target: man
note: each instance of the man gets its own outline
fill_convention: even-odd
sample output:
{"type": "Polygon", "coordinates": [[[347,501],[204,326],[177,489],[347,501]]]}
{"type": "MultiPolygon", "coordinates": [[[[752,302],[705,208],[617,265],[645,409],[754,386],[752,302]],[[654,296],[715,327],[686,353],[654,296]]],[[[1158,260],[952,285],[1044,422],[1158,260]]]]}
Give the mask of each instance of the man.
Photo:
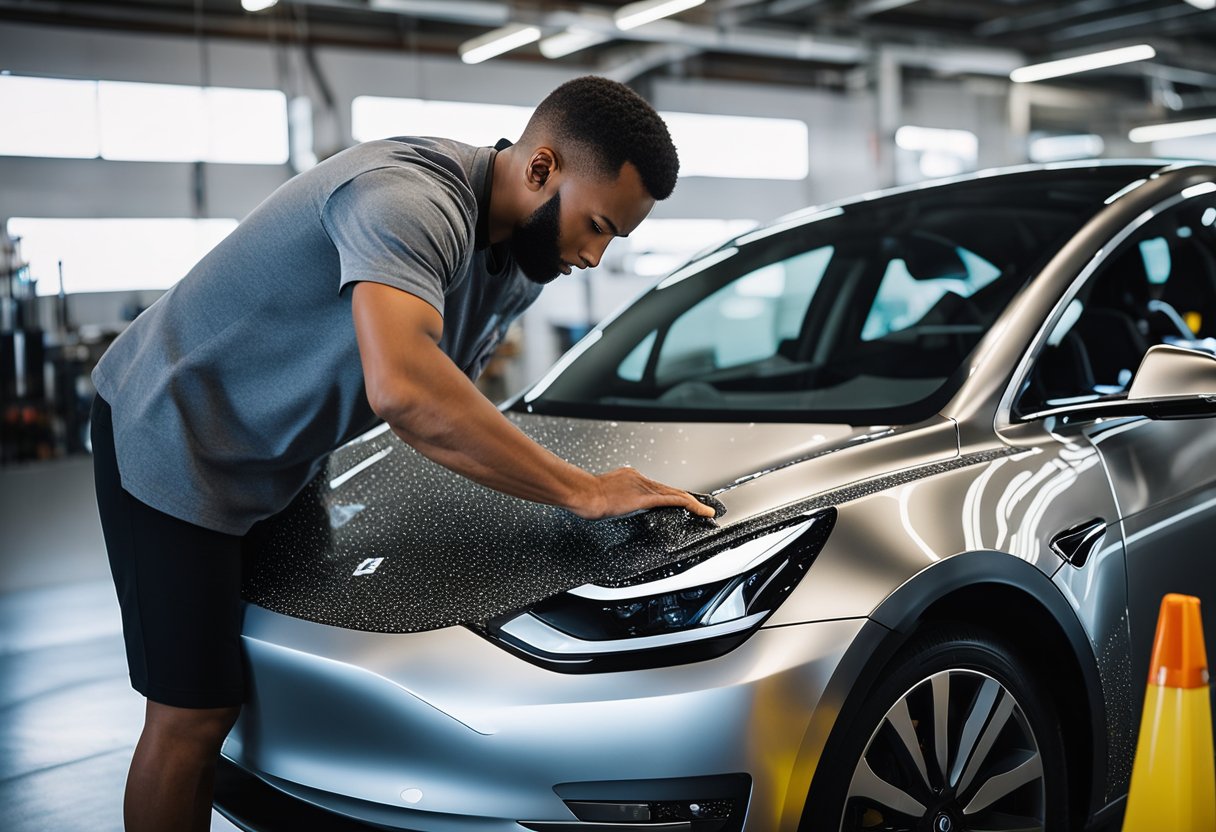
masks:
{"type": "Polygon", "coordinates": [[[627,236],[674,187],[679,163],[665,125],[649,105],[622,84],[588,76],[563,84],[539,105],[517,144],[481,149],[442,139],[404,138],[357,145],[286,183],[116,340],[95,370],[94,448],[99,508],[122,611],[132,685],[147,697],[145,723],[128,776],[124,813],[130,831],[208,829],[214,770],[220,745],[237,716],[244,691],[239,641],[241,540],[253,524],[283,509],[318,471],[327,452],[384,419],[398,436],[428,457],[484,485],[524,499],[561,506],[588,520],[662,506],[678,506],[705,517],[714,512],[685,492],[657,483],[628,468],[596,475],[563,461],[522,434],[471,383],[512,320],[535,299],[541,285],[574,268],[595,267],[613,236],[627,236]]]}

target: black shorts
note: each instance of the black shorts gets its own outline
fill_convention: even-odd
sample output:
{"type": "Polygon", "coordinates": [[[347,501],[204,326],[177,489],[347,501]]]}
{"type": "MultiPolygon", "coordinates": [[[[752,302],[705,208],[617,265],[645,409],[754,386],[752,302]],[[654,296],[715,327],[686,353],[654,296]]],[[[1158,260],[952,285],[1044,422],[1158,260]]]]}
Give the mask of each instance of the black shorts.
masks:
{"type": "Polygon", "coordinates": [[[207,708],[240,705],[245,695],[245,677],[240,640],[241,618],[240,588],[243,538],[209,530],[167,515],[141,502],[122,488],[115,454],[110,407],[98,396],[93,403],[91,430],[97,500],[107,550],[122,613],[123,631],[132,686],[151,701],[178,707],[207,708]]]}

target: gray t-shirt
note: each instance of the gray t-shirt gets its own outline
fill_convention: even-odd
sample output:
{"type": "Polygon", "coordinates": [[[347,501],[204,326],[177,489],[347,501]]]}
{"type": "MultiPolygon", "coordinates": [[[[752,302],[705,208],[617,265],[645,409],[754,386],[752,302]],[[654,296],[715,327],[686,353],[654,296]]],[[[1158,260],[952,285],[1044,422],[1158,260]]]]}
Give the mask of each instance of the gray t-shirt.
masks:
{"type": "Polygon", "coordinates": [[[535,300],[540,287],[525,278],[502,251],[475,248],[478,215],[487,211],[494,148],[478,148],[447,140],[411,137],[364,143],[344,151],[285,183],[115,340],[92,374],[96,387],[113,410],[117,458],[124,488],[147,505],[188,522],[228,534],[244,534],[254,523],[281,510],[319,470],[327,453],[377,423],[367,400],[351,310],[353,283],[368,280],[400,288],[432,304],[445,317],[441,348],[470,378],[476,378],[512,321],[535,300]]]}

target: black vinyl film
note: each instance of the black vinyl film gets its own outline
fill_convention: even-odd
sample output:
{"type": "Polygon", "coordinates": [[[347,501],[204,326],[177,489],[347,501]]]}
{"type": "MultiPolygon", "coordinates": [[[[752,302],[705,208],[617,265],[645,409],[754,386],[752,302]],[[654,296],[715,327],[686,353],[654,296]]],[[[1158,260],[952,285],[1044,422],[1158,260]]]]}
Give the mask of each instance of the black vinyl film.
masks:
{"type": "MultiPolygon", "coordinates": [[[[289,616],[350,629],[380,632],[414,632],[484,622],[587,583],[618,587],[679,572],[721,550],[834,505],[951,468],[987,461],[991,453],[976,454],[825,492],[729,525],[695,516],[681,508],[665,508],[599,521],[585,521],[562,509],[513,498],[482,487],[431,462],[387,431],[374,438],[337,450],[325,471],[304,489],[287,510],[255,527],[250,536],[243,585],[244,600],[289,616]],[[373,457],[378,459],[354,476],[344,475],[373,457]]],[[[617,459],[605,452],[600,464],[556,435],[535,424],[528,431],[535,439],[592,470],[608,470],[617,459]]],[[[725,509],[714,497],[698,495],[721,515],[725,509]]]]}

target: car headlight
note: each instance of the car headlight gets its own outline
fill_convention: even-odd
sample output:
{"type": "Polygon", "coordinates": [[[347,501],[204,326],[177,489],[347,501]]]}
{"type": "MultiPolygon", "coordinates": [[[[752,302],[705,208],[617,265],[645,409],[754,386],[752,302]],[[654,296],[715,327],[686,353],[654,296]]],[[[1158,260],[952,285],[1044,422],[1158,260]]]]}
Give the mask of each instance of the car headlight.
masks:
{"type": "Polygon", "coordinates": [[[743,642],[790,594],[824,545],[836,518],[836,509],[831,509],[741,534],[731,534],[731,540],[710,553],[691,557],[634,579],[627,585],[610,587],[588,584],[545,600],[524,611],[488,622],[483,630],[488,637],[540,664],[567,672],[596,672],[692,662],[721,655],[743,642]]]}

